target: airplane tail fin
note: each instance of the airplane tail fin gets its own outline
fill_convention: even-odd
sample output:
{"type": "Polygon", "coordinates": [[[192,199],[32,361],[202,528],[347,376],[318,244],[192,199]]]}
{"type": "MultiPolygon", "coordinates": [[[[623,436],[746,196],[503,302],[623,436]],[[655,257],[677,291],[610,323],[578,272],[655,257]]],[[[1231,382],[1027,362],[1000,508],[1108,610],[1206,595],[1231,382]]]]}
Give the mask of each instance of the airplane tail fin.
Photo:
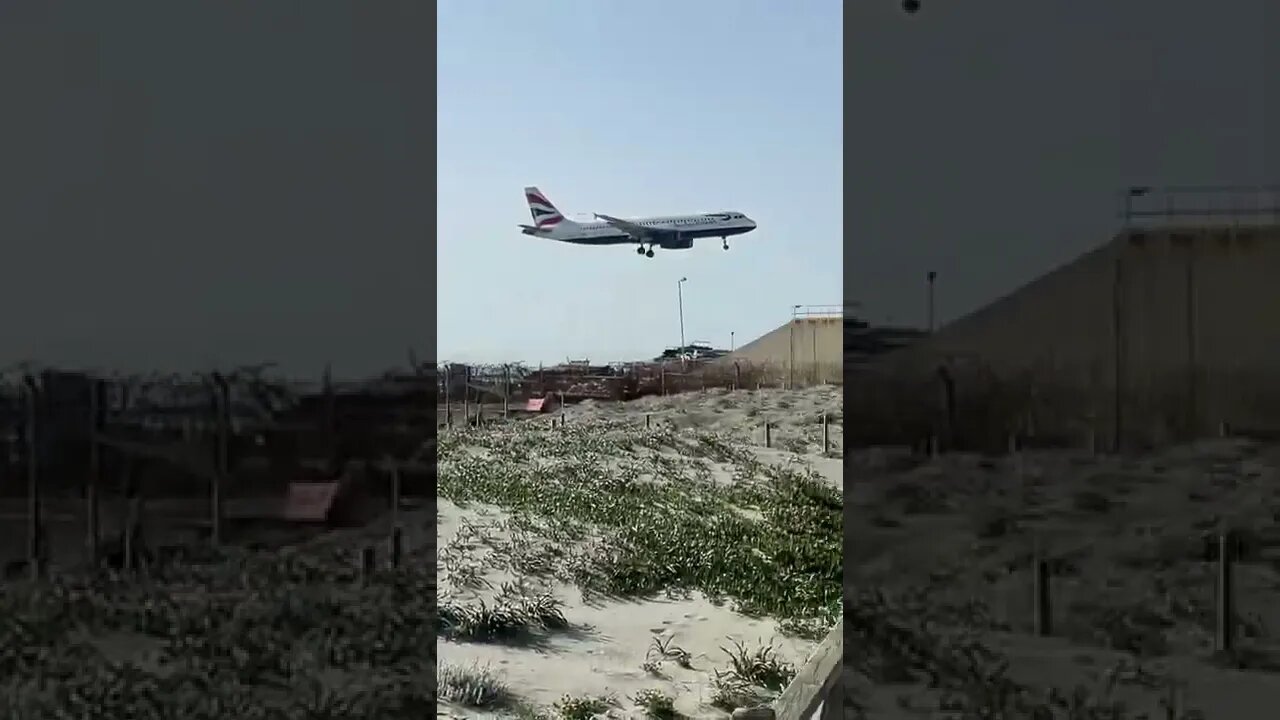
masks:
{"type": "Polygon", "coordinates": [[[538,231],[549,232],[562,227],[570,227],[574,225],[573,221],[567,219],[546,197],[538,188],[530,186],[524,189],[526,199],[530,209],[534,225],[538,231]]]}

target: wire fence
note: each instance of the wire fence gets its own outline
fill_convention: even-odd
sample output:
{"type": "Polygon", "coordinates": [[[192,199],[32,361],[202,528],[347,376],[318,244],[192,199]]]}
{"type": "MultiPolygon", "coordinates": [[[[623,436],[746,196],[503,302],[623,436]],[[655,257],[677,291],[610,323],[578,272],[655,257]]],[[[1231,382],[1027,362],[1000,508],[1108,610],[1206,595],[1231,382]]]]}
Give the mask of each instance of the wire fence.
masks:
{"type": "MultiPolygon", "coordinates": [[[[314,383],[281,380],[252,371],[213,373],[197,377],[122,378],[51,369],[23,373],[0,390],[0,544],[11,549],[26,547],[20,564],[38,576],[62,548],[94,564],[104,557],[104,544],[119,546],[134,535],[144,503],[173,525],[190,525],[188,535],[220,545],[228,517],[288,520],[289,494],[298,482],[323,481],[332,491],[353,465],[364,468],[362,477],[396,475],[396,494],[430,496],[427,452],[433,445],[434,425],[429,418],[436,383],[428,367],[409,372],[393,371],[360,383],[335,383],[327,376],[314,383]]],[[[373,494],[390,497],[393,491],[384,487],[373,494]]]]}
{"type": "Polygon", "coordinates": [[[500,406],[503,412],[528,406],[530,401],[576,402],[583,400],[625,401],[650,396],[664,396],[707,390],[752,390],[838,384],[842,375],[840,364],[803,363],[793,371],[786,363],[763,363],[717,358],[604,364],[568,363],[551,367],[534,367],[520,363],[481,365],[444,364],[437,368],[437,401],[446,407],[500,406]]]}

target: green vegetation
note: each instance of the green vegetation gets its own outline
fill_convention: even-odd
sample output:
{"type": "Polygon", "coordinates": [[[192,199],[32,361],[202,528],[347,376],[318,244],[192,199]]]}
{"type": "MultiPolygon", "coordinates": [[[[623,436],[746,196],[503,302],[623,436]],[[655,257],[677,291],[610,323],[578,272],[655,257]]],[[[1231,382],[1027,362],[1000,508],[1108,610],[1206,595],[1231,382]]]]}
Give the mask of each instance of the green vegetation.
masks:
{"type": "MultiPolygon", "coordinates": [[[[910,705],[914,711],[940,711],[957,718],[1031,718],[1047,720],[1145,720],[1151,716],[1136,712],[1115,696],[1117,688],[1128,685],[1159,691],[1172,697],[1177,684],[1142,667],[1138,662],[1122,661],[1107,671],[1099,687],[1077,686],[1068,691],[1054,687],[1040,688],[1018,682],[1008,677],[1009,660],[982,638],[986,630],[1001,629],[979,604],[957,606],[940,603],[933,593],[923,590],[891,596],[879,591],[866,591],[851,599],[845,619],[846,661],[859,676],[875,683],[928,687],[927,693],[916,688],[900,698],[900,704],[910,705]]],[[[1163,701],[1164,716],[1172,720],[1202,720],[1203,714],[1163,701]]],[[[852,701],[855,719],[868,717],[855,690],[852,701]]]]}
{"type": "Polygon", "coordinates": [[[425,558],[411,558],[402,569],[380,571],[370,578],[358,578],[355,551],[335,547],[264,554],[231,551],[202,561],[170,562],[152,567],[144,578],[104,574],[92,577],[57,577],[41,583],[8,585],[0,593],[0,666],[0,716],[10,718],[90,717],[299,719],[368,717],[421,718],[435,706],[433,669],[435,649],[434,572],[425,558]]]}
{"type": "MultiPolygon", "coordinates": [[[[438,495],[463,508],[478,504],[502,509],[502,519],[462,519],[455,535],[439,547],[442,634],[460,642],[536,642],[540,637],[572,629],[573,620],[546,589],[553,581],[578,587],[586,597],[602,600],[683,597],[695,592],[744,614],[778,619],[785,632],[815,640],[827,633],[841,607],[843,494],[801,463],[765,464],[740,440],[709,431],[593,422],[590,427],[525,424],[460,429],[442,433],[438,448],[438,495]],[[485,601],[469,595],[494,588],[486,578],[499,570],[516,579],[485,601]]],[[[649,676],[665,680],[674,668],[708,673],[716,690],[709,701],[725,710],[772,700],[794,676],[795,668],[778,660],[772,647],[750,650],[738,643],[725,651],[725,669],[705,666],[667,636],[654,637],[641,666],[649,676]]],[[[617,705],[610,697],[564,697],[550,708],[551,714],[568,719],[592,717],[617,705]]],[[[675,699],[654,688],[630,698],[650,718],[676,718],[675,699]]]]}
{"type": "MultiPolygon", "coordinates": [[[[788,629],[817,638],[834,621],[840,605],[842,574],[842,495],[805,468],[760,463],[742,444],[717,434],[593,424],[590,428],[465,429],[443,435],[439,447],[439,495],[461,504],[479,502],[499,506],[513,514],[513,525],[545,540],[538,552],[527,542],[514,560],[529,574],[550,574],[599,595],[633,598],[693,590],[714,598],[731,598],[739,612],[786,620],[788,629]],[[732,472],[732,484],[713,477],[713,463],[732,472]]],[[[445,549],[441,549],[442,565],[450,561],[445,549]]]]}

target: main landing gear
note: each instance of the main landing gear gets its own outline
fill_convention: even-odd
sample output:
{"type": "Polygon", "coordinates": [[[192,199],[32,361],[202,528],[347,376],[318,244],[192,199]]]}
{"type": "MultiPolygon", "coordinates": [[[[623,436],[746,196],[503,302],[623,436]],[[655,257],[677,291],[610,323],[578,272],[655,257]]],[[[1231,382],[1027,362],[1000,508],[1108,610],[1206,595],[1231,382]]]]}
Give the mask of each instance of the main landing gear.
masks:
{"type": "Polygon", "coordinates": [[[637,248],[637,254],[643,255],[650,258],[654,257],[655,254],[652,248],[653,247],[651,244],[647,252],[643,245],[642,245],[637,248]]]}
{"type": "Polygon", "coordinates": [[[726,251],[729,250],[729,246],[726,238],[722,238],[722,249],[726,251]]]}

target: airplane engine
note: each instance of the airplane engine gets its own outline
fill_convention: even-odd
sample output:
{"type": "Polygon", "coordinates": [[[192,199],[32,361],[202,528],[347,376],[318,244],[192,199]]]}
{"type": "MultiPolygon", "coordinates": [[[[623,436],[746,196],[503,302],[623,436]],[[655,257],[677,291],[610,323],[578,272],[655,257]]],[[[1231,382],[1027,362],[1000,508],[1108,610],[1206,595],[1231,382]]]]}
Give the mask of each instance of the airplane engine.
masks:
{"type": "Polygon", "coordinates": [[[693,239],[688,237],[677,235],[675,238],[664,242],[661,246],[665,249],[669,249],[673,250],[680,249],[691,249],[693,245],[693,239]]]}

